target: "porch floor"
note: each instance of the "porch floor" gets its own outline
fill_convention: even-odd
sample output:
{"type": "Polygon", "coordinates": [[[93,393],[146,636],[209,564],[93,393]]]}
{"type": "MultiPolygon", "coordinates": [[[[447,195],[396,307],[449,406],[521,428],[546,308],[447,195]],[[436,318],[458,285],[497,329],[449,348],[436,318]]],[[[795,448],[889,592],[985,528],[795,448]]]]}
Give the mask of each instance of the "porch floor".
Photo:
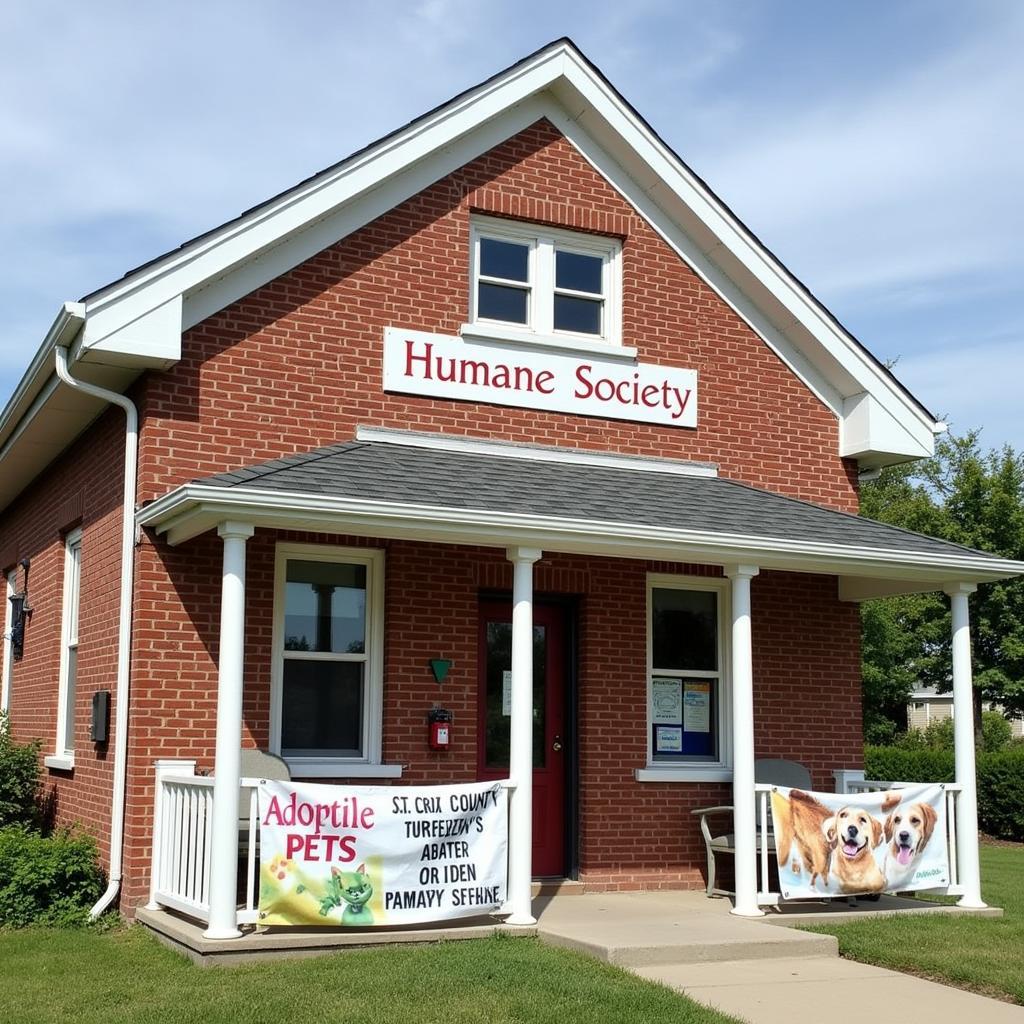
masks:
{"type": "Polygon", "coordinates": [[[378,945],[439,942],[485,937],[497,931],[540,937],[544,942],[577,950],[595,958],[629,968],[787,958],[837,957],[836,938],[792,930],[801,923],[847,920],[853,915],[963,913],[1001,916],[1002,910],[965,911],[949,906],[884,895],[878,902],[791,905],[779,910],[769,910],[763,919],[745,919],[732,916],[728,899],[708,899],[703,892],[679,891],[580,894],[581,888],[570,883],[553,891],[546,888],[533,900],[537,926],[510,928],[494,917],[478,917],[446,925],[427,925],[398,931],[301,928],[244,929],[241,939],[212,941],[203,937],[203,924],[170,911],[137,909],[136,920],[154,932],[161,941],[200,964],[230,964],[272,958],[322,955],[343,949],[378,945]]]}

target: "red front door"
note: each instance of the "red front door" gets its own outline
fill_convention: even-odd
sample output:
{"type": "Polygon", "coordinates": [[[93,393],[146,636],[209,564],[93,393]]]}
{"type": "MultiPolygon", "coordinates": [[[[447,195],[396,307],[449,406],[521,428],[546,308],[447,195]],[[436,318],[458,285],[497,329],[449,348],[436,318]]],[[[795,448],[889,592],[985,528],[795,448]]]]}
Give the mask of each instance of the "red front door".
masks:
{"type": "MultiPolygon", "coordinates": [[[[565,821],[566,753],[564,668],[565,654],[564,612],[557,607],[534,605],[533,862],[533,876],[564,876],[566,872],[566,825],[565,821]]],[[[482,781],[509,777],[511,651],[511,605],[504,603],[483,603],[480,610],[480,661],[478,777],[482,781]]]]}

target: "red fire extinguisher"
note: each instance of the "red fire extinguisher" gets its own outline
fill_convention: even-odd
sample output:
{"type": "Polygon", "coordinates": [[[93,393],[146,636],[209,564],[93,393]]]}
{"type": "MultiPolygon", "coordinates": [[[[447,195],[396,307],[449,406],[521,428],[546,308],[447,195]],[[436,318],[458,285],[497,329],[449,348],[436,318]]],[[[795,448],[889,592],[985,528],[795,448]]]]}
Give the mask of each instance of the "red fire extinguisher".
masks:
{"type": "Polygon", "coordinates": [[[449,710],[441,707],[434,707],[428,712],[429,746],[431,750],[447,750],[450,745],[452,714],[449,710]]]}

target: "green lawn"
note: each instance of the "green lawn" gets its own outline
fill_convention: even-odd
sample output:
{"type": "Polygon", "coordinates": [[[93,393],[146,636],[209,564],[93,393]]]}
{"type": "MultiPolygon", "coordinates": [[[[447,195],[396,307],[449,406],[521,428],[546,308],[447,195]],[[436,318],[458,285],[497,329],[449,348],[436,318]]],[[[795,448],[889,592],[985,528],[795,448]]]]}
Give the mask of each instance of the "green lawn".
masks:
{"type": "Polygon", "coordinates": [[[731,1019],[663,988],[577,954],[544,946],[535,939],[500,937],[427,946],[351,951],[324,957],[232,967],[200,968],[161,946],[139,926],[106,933],[33,929],[0,933],[0,1019],[21,1024],[163,1024],[225,1024],[315,1022],[458,1024],[508,1022],[545,1024],[657,1022],[680,1024],[728,1024],[731,1019]]]}
{"type": "Polygon", "coordinates": [[[810,930],[829,933],[838,936],[841,956],[911,973],[1024,1005],[1024,846],[981,846],[983,897],[988,904],[1004,908],[1005,916],[1001,919],[937,916],[859,920],[848,924],[816,926],[810,930]]]}

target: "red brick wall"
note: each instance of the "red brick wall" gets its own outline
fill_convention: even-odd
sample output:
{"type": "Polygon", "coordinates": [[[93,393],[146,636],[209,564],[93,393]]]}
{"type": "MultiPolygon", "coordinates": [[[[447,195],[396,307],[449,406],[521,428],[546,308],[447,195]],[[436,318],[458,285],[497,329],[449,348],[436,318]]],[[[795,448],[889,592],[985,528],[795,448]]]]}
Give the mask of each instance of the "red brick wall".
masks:
{"type": "MultiPolygon", "coordinates": [[[[80,593],[78,669],[74,710],[75,732],[75,765],[73,773],[43,768],[43,795],[55,810],[59,822],[69,826],[80,824],[97,838],[103,858],[108,854],[113,744],[98,746],[88,739],[92,695],[98,689],[109,689],[115,697],[119,594],[124,440],[124,415],[118,410],[108,411],[76,441],[74,447],[47,470],[26,492],[0,515],[0,557],[5,571],[25,557],[30,558],[29,595],[33,611],[25,630],[24,657],[13,664],[10,705],[11,734],[19,741],[41,739],[41,757],[55,753],[64,567],[63,534],[79,524],[83,530],[80,593]]],[[[23,572],[19,569],[19,587],[24,583],[23,572]]],[[[111,723],[116,703],[111,699],[111,723]]]]}
{"type": "Polygon", "coordinates": [[[186,335],[182,362],[166,374],[151,374],[146,389],[140,499],[155,497],[183,481],[352,437],[359,423],[718,462],[725,476],[848,511],[857,509],[855,467],[838,459],[838,421],[732,310],[692,272],[547,121],[540,122],[293,270],[205,321],[186,335]],[[473,210],[517,216],[623,237],[623,344],[636,347],[641,361],[696,368],[699,374],[700,425],[694,430],[381,393],[382,329],[390,324],[454,335],[468,316],[469,222],[473,210]]]}
{"type": "MultiPolygon", "coordinates": [[[[857,507],[855,467],[838,459],[838,422],[757,336],[693,273],[547,122],[541,122],[187,333],[181,362],[165,374],[149,374],[141,383],[140,500],[152,499],[182,481],[352,437],[358,423],[718,462],[722,475],[850,512],[857,507]],[[382,332],[389,323],[454,335],[467,317],[469,222],[477,210],[623,237],[623,339],[646,362],[697,368],[700,375],[700,423],[694,430],[387,394],[380,391],[382,332]]],[[[581,594],[580,744],[583,872],[596,885],[695,884],[702,855],[688,807],[723,797],[722,787],[636,784],[631,774],[645,756],[643,563],[559,557],[539,566],[538,589],[581,594]],[[617,806],[624,795],[634,804],[627,823],[617,806]]],[[[175,549],[147,536],[138,551],[126,849],[126,906],[145,893],[152,808],[152,761],[158,757],[194,757],[212,767],[221,543],[209,534],[175,549]]],[[[434,755],[425,750],[423,716],[438,692],[424,665],[442,644],[456,664],[443,696],[461,723],[475,721],[476,612],[479,588],[511,585],[502,553],[391,542],[388,548],[385,759],[408,762],[410,783],[473,776],[476,751],[470,729],[458,728],[452,751],[434,755]]],[[[831,766],[856,764],[858,702],[856,609],[836,602],[833,581],[768,573],[754,581],[758,752],[812,759],[820,784],[831,766]]],[[[95,687],[114,685],[120,420],[110,414],[88,436],[93,442],[51,469],[2,522],[19,537],[18,550],[39,558],[32,596],[50,594],[29,631],[27,660],[15,670],[15,722],[20,735],[52,734],[58,619],[52,609],[59,586],[58,540],[47,511],[78,487],[87,495],[79,708],[95,687]]],[[[245,717],[251,743],[266,745],[274,536],[261,530],[250,543],[245,717]]],[[[88,754],[76,770],[73,797],[58,786],[62,816],[77,813],[102,836],[107,826],[106,766],[88,754]]]]}
{"type": "MultiPolygon", "coordinates": [[[[646,763],[646,573],[655,572],[718,576],[714,567],[553,555],[536,564],[537,594],[577,595],[579,602],[579,729],[581,878],[594,888],[690,887],[702,885],[703,848],[691,808],[729,801],[727,785],[638,783],[633,774],[646,763]]],[[[405,765],[403,784],[466,781],[476,778],[479,593],[511,589],[511,567],[502,552],[486,549],[259,531],[247,545],[247,645],[244,713],[246,741],[265,748],[268,738],[274,550],[277,540],[379,547],[386,549],[384,762],[405,765]],[[436,701],[455,715],[452,748],[440,754],[427,748],[425,715],[436,701]],[[427,662],[438,655],[453,659],[453,668],[442,688],[432,679],[427,662]]],[[[831,789],[831,768],[861,765],[859,675],[855,656],[859,625],[857,606],[838,602],[834,578],[766,572],[753,581],[756,754],[760,757],[787,757],[809,765],[817,787],[831,789]]],[[[148,872],[153,760],[158,757],[195,758],[203,771],[213,767],[220,542],[210,534],[174,550],[147,543],[139,560],[147,576],[161,562],[193,609],[187,622],[173,600],[150,610],[147,654],[137,656],[134,674],[132,758],[126,904],[144,899],[148,872]]]]}

